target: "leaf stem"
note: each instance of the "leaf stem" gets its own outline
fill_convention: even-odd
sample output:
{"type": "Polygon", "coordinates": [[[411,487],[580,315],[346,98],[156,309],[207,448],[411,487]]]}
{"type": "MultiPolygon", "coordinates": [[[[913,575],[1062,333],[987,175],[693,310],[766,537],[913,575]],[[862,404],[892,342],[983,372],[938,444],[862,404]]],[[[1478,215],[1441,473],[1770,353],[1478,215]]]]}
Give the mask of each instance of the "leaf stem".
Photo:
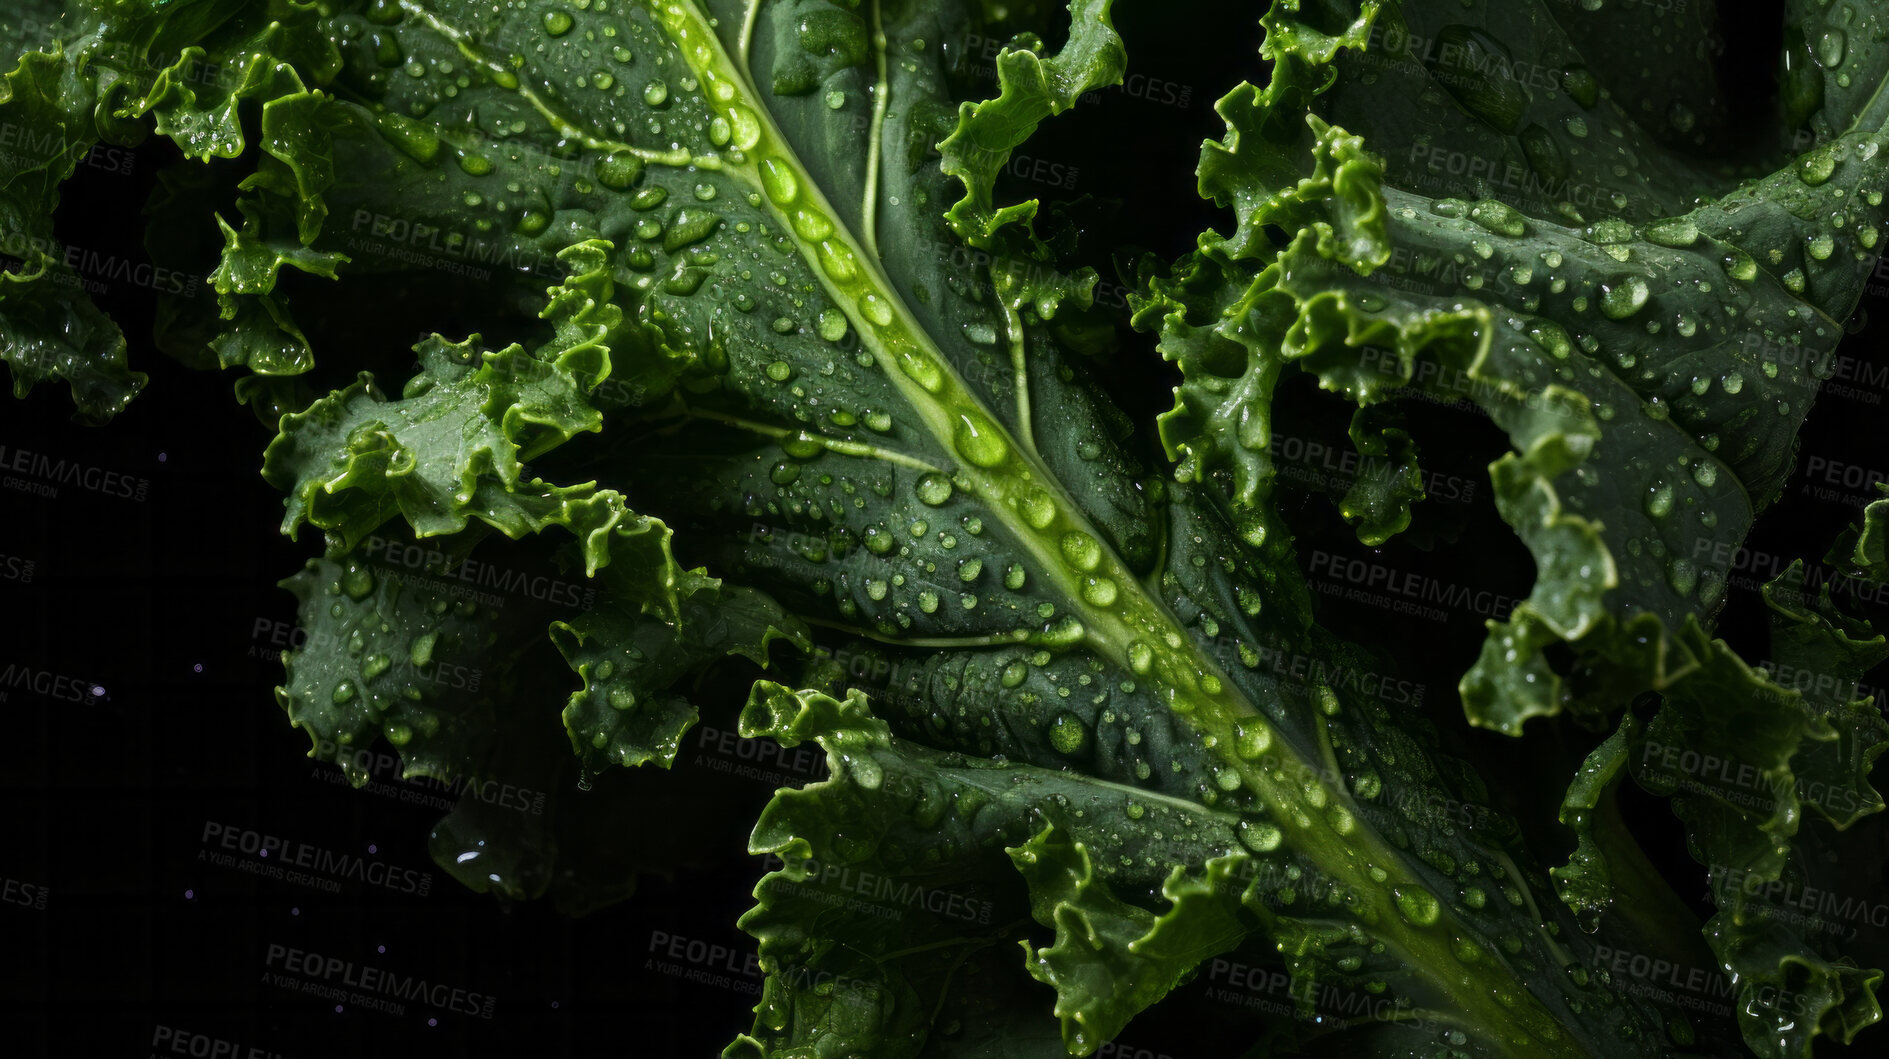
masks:
{"type": "Polygon", "coordinates": [[[882,144],[883,126],[889,100],[889,80],[886,54],[887,42],[882,26],[880,0],[871,0],[873,42],[876,64],[876,79],[873,88],[873,112],[869,136],[869,152],[862,206],[862,245],[875,258],[880,257],[876,235],[878,185],[882,162],[882,144]]]}
{"type": "Polygon", "coordinates": [[[1020,315],[1008,298],[1000,299],[1004,314],[1007,341],[1013,366],[1017,421],[1021,442],[1040,455],[1034,436],[1032,411],[1024,341],[1025,337],[1020,315]]]}
{"type": "Polygon", "coordinates": [[[747,0],[739,41],[739,58],[743,71],[747,76],[750,87],[754,82],[750,59],[753,32],[760,8],[764,0],[747,0]]]}
{"type": "Polygon", "coordinates": [[[940,467],[910,455],[870,444],[831,437],[810,431],[791,429],[758,422],[727,413],[683,405],[678,401],[678,412],[682,417],[703,419],[723,423],[766,436],[781,439],[791,438],[808,440],[834,452],[854,457],[877,460],[928,473],[945,473],[940,467]]]}
{"type": "Polygon", "coordinates": [[[1030,635],[1028,630],[1015,630],[981,636],[912,638],[891,636],[861,627],[833,620],[803,615],[802,620],[807,623],[895,646],[945,650],[967,649],[1025,643],[1030,635]]]}

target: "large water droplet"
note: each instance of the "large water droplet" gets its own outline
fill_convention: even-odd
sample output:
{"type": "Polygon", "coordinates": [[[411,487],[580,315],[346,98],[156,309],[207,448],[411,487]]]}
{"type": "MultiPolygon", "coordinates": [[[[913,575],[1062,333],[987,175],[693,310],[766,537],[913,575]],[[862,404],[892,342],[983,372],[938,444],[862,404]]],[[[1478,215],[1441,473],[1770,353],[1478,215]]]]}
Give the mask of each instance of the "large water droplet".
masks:
{"type": "Polygon", "coordinates": [[[1069,531],[1063,535],[1059,543],[1062,556],[1071,567],[1084,572],[1094,571],[1100,563],[1101,555],[1100,547],[1094,538],[1088,534],[1080,531],[1069,531]]]}
{"type": "Polygon", "coordinates": [[[954,448],[968,463],[981,468],[993,468],[1001,465],[1009,458],[1010,450],[995,424],[980,412],[973,410],[961,411],[953,435],[954,448]]]}
{"type": "Polygon", "coordinates": [[[1058,752],[1065,754],[1073,754],[1079,751],[1086,741],[1088,732],[1080,718],[1069,712],[1063,712],[1058,714],[1050,726],[1049,735],[1052,744],[1058,752]]]}
{"type": "Polygon", "coordinates": [[[784,206],[794,201],[799,191],[799,182],[790,165],[774,158],[768,158],[763,160],[760,166],[760,173],[764,189],[769,199],[777,205],[784,206]]]}
{"type": "Polygon", "coordinates": [[[1247,819],[1240,822],[1237,831],[1238,837],[1242,844],[1252,851],[1262,853],[1274,851],[1281,845],[1283,838],[1282,830],[1272,823],[1247,819]]]}
{"type": "Polygon", "coordinates": [[[1416,926],[1429,926],[1437,922],[1440,917],[1441,908],[1435,896],[1421,887],[1409,886],[1394,888],[1393,895],[1399,912],[1405,920],[1416,926]]]}
{"type": "Polygon", "coordinates": [[[936,506],[942,505],[952,497],[953,486],[949,477],[941,473],[926,473],[918,480],[915,491],[919,500],[927,505],[936,506]]]}
{"type": "Polygon", "coordinates": [[[1611,279],[1603,286],[1600,301],[1600,309],[1609,319],[1620,320],[1631,317],[1645,305],[1650,293],[1645,280],[1637,274],[1628,274],[1611,279]]]}

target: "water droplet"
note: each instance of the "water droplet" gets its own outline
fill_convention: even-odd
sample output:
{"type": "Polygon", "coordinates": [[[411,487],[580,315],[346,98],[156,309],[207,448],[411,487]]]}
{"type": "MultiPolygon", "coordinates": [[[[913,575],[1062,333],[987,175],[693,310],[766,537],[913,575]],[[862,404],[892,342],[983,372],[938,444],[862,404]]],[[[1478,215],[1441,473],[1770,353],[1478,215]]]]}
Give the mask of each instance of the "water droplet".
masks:
{"type": "Polygon", "coordinates": [[[936,472],[923,475],[918,481],[916,487],[916,494],[920,501],[930,506],[938,506],[947,502],[952,497],[953,487],[948,476],[936,472]]]}
{"type": "Polygon", "coordinates": [[[1382,779],[1375,770],[1366,769],[1355,777],[1352,784],[1354,793],[1357,798],[1367,801],[1376,799],[1382,791],[1382,779]]]}
{"type": "Polygon", "coordinates": [[[737,104],[730,107],[726,116],[731,132],[731,140],[733,147],[743,152],[752,150],[758,145],[761,135],[761,126],[754,112],[745,106],[737,104]]]}
{"type": "Polygon", "coordinates": [[[1649,487],[1645,506],[1648,514],[1655,518],[1663,518],[1670,514],[1673,503],[1673,487],[1668,483],[1663,482],[1649,487]]]}
{"type": "Polygon", "coordinates": [[[1826,182],[1834,172],[1836,158],[1829,149],[1821,149],[1805,155],[1799,162],[1798,171],[1801,181],[1810,186],[1819,186],[1826,182]]]}
{"type": "Polygon", "coordinates": [[[1063,534],[1059,544],[1063,558],[1072,568],[1086,572],[1095,570],[1100,563],[1101,555],[1100,547],[1093,537],[1081,531],[1070,531],[1063,534]]]}
{"type": "Polygon", "coordinates": [[[1073,754],[1079,751],[1086,741],[1088,733],[1080,718],[1070,712],[1064,712],[1057,715],[1050,727],[1049,734],[1051,742],[1057,751],[1064,754],[1073,754]]]}
{"type": "Polygon", "coordinates": [[[1816,50],[1817,61],[1826,69],[1833,69],[1843,63],[1846,45],[1846,35],[1842,29],[1831,29],[1824,32],[1818,39],[1816,50]]]}
{"type": "Polygon", "coordinates": [[[1017,506],[1026,523],[1036,530],[1046,529],[1053,521],[1056,513],[1054,501],[1046,491],[1036,488],[1015,501],[1017,506]]]}
{"type": "Polygon", "coordinates": [[[973,410],[961,411],[953,435],[954,448],[965,460],[978,468],[992,468],[1002,465],[1010,456],[1009,446],[998,431],[997,426],[980,412],[973,410]]]}
{"type": "Polygon", "coordinates": [[[1272,734],[1269,727],[1261,721],[1248,719],[1237,723],[1235,727],[1235,750],[1239,757],[1246,760],[1255,760],[1271,746],[1272,734]]]}
{"type": "Polygon", "coordinates": [[[1700,237],[1699,229],[1689,217],[1679,216],[1656,221],[1646,227],[1643,233],[1646,239],[1659,245],[1674,248],[1684,248],[1694,245],[1700,237]]]}
{"type": "Polygon", "coordinates": [[[1277,849],[1283,841],[1283,834],[1280,828],[1269,822],[1244,819],[1238,824],[1237,832],[1239,840],[1250,850],[1261,853],[1270,852],[1277,849]]]}
{"type": "Polygon", "coordinates": [[[928,392],[936,393],[943,387],[944,378],[942,370],[932,357],[916,350],[906,349],[899,352],[898,361],[901,371],[916,382],[928,392]]]}
{"type": "Polygon", "coordinates": [[[570,31],[573,25],[573,19],[567,12],[554,10],[546,13],[543,17],[543,24],[546,32],[553,37],[559,37],[570,31]]]}
{"type": "Polygon", "coordinates": [[[1429,926],[1437,922],[1440,917],[1440,906],[1434,895],[1420,887],[1410,886],[1394,888],[1393,895],[1399,912],[1405,920],[1416,926],[1429,926]]]}
{"type": "Polygon", "coordinates": [[[888,326],[893,322],[894,314],[889,304],[875,294],[867,293],[858,300],[858,308],[869,321],[880,327],[888,326]]]}
{"type": "Polygon", "coordinates": [[[374,578],[370,570],[362,563],[351,563],[340,579],[340,587],[350,598],[358,601],[364,598],[374,589],[374,578]]]}
{"type": "Polygon", "coordinates": [[[1697,586],[1698,578],[1698,568],[1688,559],[1678,558],[1669,563],[1667,572],[1669,583],[1675,592],[1683,596],[1690,595],[1697,586]]]}
{"type": "Polygon", "coordinates": [[[1023,683],[1027,676],[1028,669],[1024,662],[1019,660],[1008,663],[1000,673],[1000,685],[1007,689],[1016,687],[1023,683]]]}
{"type": "Polygon", "coordinates": [[[1598,81],[1591,72],[1581,66],[1571,66],[1565,72],[1561,83],[1572,99],[1585,108],[1592,108],[1598,100],[1599,88],[1598,81]]]}
{"type": "Polygon", "coordinates": [[[625,190],[641,177],[645,167],[643,160],[632,152],[620,150],[609,153],[596,164],[596,180],[605,187],[614,190],[625,190]]]}
{"type": "Polygon", "coordinates": [[[790,165],[774,158],[767,158],[762,161],[760,168],[763,187],[770,200],[776,204],[784,206],[794,201],[799,192],[799,182],[790,165]]]}
{"type": "Polygon", "coordinates": [[[1610,319],[1621,320],[1631,317],[1645,305],[1650,293],[1645,280],[1636,273],[1615,277],[1603,286],[1600,301],[1601,312],[1610,319]]]}
{"type": "MultiPolygon", "coordinates": [[[[1525,236],[1527,229],[1522,214],[1502,202],[1495,200],[1481,200],[1470,211],[1470,219],[1488,231],[1511,237],[1525,236]]],[[[1478,248],[1478,253],[1486,259],[1489,255],[1478,248]]]]}
{"type": "MultiPolygon", "coordinates": [[[[793,226],[797,234],[809,242],[818,242],[824,240],[833,233],[833,225],[824,215],[809,209],[798,209],[793,216],[793,226]]],[[[885,321],[878,321],[882,326],[890,321],[889,310],[885,321]]]]}

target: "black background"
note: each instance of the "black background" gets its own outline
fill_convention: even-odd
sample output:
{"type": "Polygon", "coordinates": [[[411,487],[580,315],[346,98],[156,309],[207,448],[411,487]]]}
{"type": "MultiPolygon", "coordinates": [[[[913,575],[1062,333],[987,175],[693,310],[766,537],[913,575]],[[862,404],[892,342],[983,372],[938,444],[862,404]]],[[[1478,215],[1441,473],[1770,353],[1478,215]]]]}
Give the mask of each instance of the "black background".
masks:
{"type": "MultiPolygon", "coordinates": [[[[576,920],[532,904],[510,907],[464,889],[430,862],[425,839],[440,811],[402,798],[440,792],[394,783],[394,794],[350,790],[287,723],[270,690],[282,677],[270,636],[294,623],[293,598],[274,586],[320,547],[278,534],[281,499],[257,474],[269,432],[231,398],[231,376],[190,372],[151,349],[152,293],[115,286],[97,300],[126,328],[133,367],[152,376],[146,391],[106,429],[71,423],[69,396],[53,385],[0,405],[0,444],[149,481],[143,501],[61,486],[55,499],[0,489],[0,558],[32,563],[31,579],[0,579],[0,662],[72,676],[106,689],[103,700],[64,701],[13,687],[0,700],[0,877],[11,882],[0,912],[0,1054],[136,1056],[162,1053],[159,1035],[199,1035],[234,1047],[233,1056],[710,1055],[747,1026],[759,979],[741,971],[749,945],[734,925],[763,866],[741,853],[746,831],[770,793],[767,784],[708,773],[685,751],[676,783],[729,785],[734,811],[697,821],[708,855],[686,871],[644,877],[634,899],[576,920]],[[410,1005],[405,1015],[348,1009],[264,982],[271,946],[293,948],[418,976],[496,998],[490,1019],[410,1005]],[[337,895],[208,863],[207,825],[245,829],[432,873],[425,897],[350,883],[337,895]],[[649,965],[663,934],[726,947],[737,989],[686,981],[649,965]]],[[[1073,189],[1125,204],[1099,207],[1098,239],[1177,254],[1221,215],[1194,195],[1191,167],[1200,139],[1222,132],[1210,103],[1239,77],[1259,80],[1256,27],[1203,37],[1187,25],[1133,3],[1117,11],[1136,71],[1189,89],[1186,105],[1110,92],[1047,127],[1030,152],[1079,171],[1073,189]]],[[[140,213],[159,169],[177,158],[166,144],[139,148],[128,175],[81,166],[58,218],[62,240],[142,259],[140,213]]],[[[1487,504],[1416,526],[1475,547],[1385,551],[1395,561],[1525,595],[1533,567],[1487,504]]],[[[1802,453],[1889,468],[1881,422],[1889,392],[1821,404],[1810,417],[1802,453]]],[[[1232,1054],[1202,1028],[1235,1020],[1188,989],[1129,1030],[1124,1044],[1175,1057],[1232,1054]]],[[[1804,499],[1797,483],[1760,527],[1753,546],[1795,555],[1817,550],[1856,514],[1853,507],[1804,499]]],[[[1129,336],[1107,382],[1139,424],[1166,405],[1169,375],[1145,336],[1129,336]]],[[[1399,655],[1449,674],[1466,669],[1483,634],[1478,619],[1399,630],[1399,655]]],[[[1465,731],[1453,701],[1430,706],[1497,782],[1539,768],[1542,759],[1493,734],[1465,731]]],[[[1653,805],[1637,822],[1663,864],[1679,877],[1695,872],[1668,813],[1653,805]]],[[[1846,349],[1867,361],[1881,360],[1889,305],[1872,293],[1846,349]]],[[[1343,539],[1347,531],[1318,497],[1291,512],[1301,538],[1343,539]]],[[[1722,630],[1742,646],[1763,636],[1754,599],[1735,593],[1722,630]]],[[[1331,611],[1334,626],[1382,634],[1382,614],[1331,611]]],[[[1729,64],[1773,48],[1761,29],[1731,42],[1729,64]]],[[[1446,429],[1491,434],[1477,452],[1501,451],[1492,427],[1456,419],[1446,429]]],[[[1761,98],[1767,79],[1744,76],[1741,90],[1761,98]]],[[[1857,870],[1880,884],[1881,857],[1857,870]]],[[[1043,193],[1020,181],[1007,198],[1043,193]]]]}

